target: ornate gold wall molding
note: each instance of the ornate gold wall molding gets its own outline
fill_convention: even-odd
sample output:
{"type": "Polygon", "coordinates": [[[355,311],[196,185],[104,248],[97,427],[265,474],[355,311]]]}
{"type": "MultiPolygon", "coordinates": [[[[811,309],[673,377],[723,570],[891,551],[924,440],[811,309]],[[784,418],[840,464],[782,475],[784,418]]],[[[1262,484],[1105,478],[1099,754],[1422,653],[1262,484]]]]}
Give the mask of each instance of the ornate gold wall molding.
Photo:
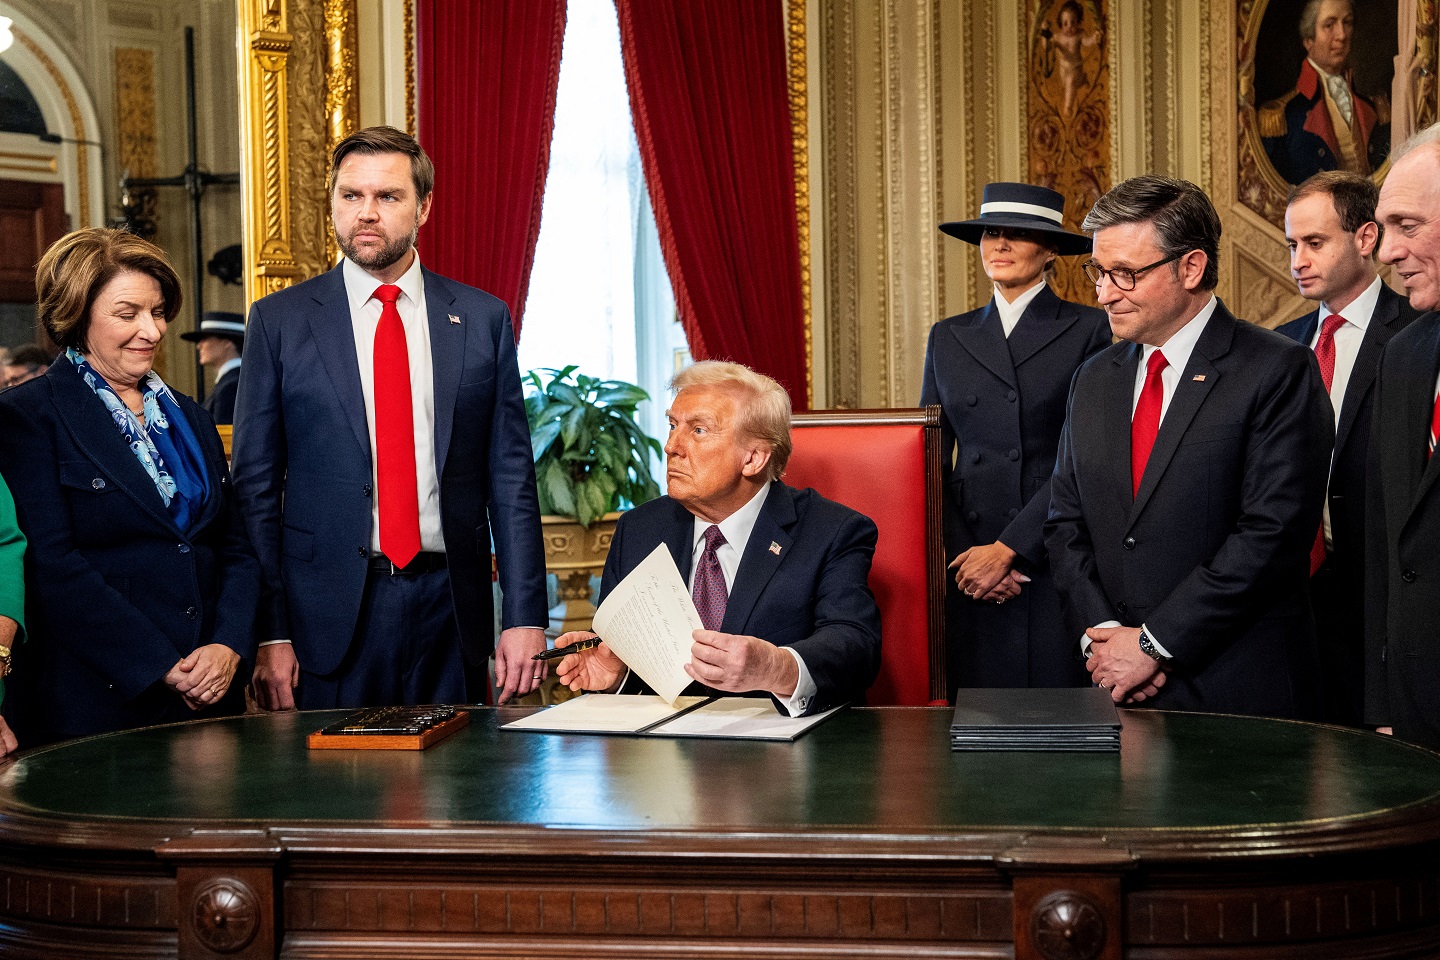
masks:
{"type": "Polygon", "coordinates": [[[325,270],[334,262],[335,249],[330,230],[326,184],[329,149],[358,125],[357,26],[354,0],[239,0],[242,55],[240,75],[242,139],[241,175],[245,191],[246,298],[248,302],[325,270]]]}
{"type": "Polygon", "coordinates": [[[786,7],[788,78],[794,164],[794,181],[806,366],[806,393],[808,405],[813,406],[815,399],[813,363],[811,289],[809,133],[807,42],[807,0],[787,0],[786,7]]]}
{"type": "Polygon", "coordinates": [[[405,67],[405,105],[406,131],[413,136],[418,136],[416,117],[416,82],[415,11],[414,0],[404,0],[404,32],[403,36],[405,67]]]}
{"type": "Polygon", "coordinates": [[[114,52],[116,96],[116,160],[118,168],[137,178],[157,177],[157,135],[154,60],[154,51],[137,48],[116,48],[114,52]]]}
{"type": "MultiPolygon", "coordinates": [[[[76,139],[86,139],[84,123],[79,103],[59,68],[47,53],[20,27],[12,25],[11,32],[15,42],[24,48],[45,70],[55,85],[64,101],[73,135],[76,139]]],[[[84,143],[76,145],[78,202],[75,228],[92,227],[91,212],[89,154],[92,147],[84,143]]]]}

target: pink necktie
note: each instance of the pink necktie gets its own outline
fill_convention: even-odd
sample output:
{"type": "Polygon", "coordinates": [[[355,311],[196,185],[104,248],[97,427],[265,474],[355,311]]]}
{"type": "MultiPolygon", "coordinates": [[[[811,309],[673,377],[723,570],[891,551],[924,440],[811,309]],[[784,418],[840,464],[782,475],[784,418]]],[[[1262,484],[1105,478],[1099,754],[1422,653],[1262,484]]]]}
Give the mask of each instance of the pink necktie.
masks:
{"type": "Polygon", "coordinates": [[[1160,375],[1169,363],[1158,348],[1151,355],[1147,363],[1146,378],[1132,420],[1132,497],[1136,496],[1158,432],[1163,402],[1163,384],[1160,375]]]}
{"type": "Polygon", "coordinates": [[[692,589],[693,599],[705,629],[714,631],[719,629],[723,621],[728,597],[722,570],[716,555],[717,547],[727,542],[723,534],[716,525],[710,525],[703,533],[705,546],[697,566],[692,589]]]}
{"type": "Polygon", "coordinates": [[[383,304],[373,346],[377,490],[381,550],[396,567],[407,566],[420,550],[419,514],[413,416],[407,344],[403,325],[396,306],[401,290],[395,285],[381,284],[372,296],[383,304]]]}
{"type": "MultiPolygon", "coordinates": [[[[1335,362],[1335,347],[1334,336],[1337,329],[1346,321],[1339,314],[1331,314],[1324,319],[1321,332],[1316,344],[1315,353],[1327,394],[1331,391],[1333,381],[1335,362]]],[[[1323,519],[1310,553],[1309,570],[1311,577],[1320,569],[1326,558],[1326,547],[1324,537],[1323,519]]]]}
{"type": "Polygon", "coordinates": [[[1432,414],[1432,419],[1429,434],[1427,454],[1427,461],[1434,451],[1437,445],[1437,439],[1440,439],[1440,393],[1437,393],[1435,404],[1432,414]]]}

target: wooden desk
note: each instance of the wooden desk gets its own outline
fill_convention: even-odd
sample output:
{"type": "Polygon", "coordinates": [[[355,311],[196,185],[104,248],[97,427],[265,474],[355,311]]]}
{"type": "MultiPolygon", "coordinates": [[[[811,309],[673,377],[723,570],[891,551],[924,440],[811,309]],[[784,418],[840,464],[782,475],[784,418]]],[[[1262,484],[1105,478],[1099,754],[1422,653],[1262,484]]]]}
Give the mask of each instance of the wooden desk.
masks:
{"type": "Polygon", "coordinates": [[[303,738],[339,713],[256,716],[128,732],[47,748],[0,766],[0,953],[7,957],[385,957],[825,958],[1008,957],[1037,959],[1440,956],[1440,756],[1371,734],[1302,724],[1228,717],[1127,712],[1121,755],[951,754],[946,709],[889,708],[842,713],[793,745],[504,733],[497,726],[527,710],[477,710],[469,728],[423,753],[306,751],[303,738]]]}

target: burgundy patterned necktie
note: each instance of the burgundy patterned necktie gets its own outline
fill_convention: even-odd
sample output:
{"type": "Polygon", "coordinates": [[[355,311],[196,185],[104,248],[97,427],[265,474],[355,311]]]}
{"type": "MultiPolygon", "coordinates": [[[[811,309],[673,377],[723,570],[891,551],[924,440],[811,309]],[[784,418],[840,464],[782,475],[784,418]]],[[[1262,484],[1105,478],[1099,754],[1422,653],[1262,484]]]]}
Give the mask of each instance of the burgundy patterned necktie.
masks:
{"type": "Polygon", "coordinates": [[[705,547],[699,560],[693,583],[692,593],[694,602],[705,629],[714,631],[719,629],[723,621],[728,597],[722,570],[716,555],[717,548],[727,542],[723,534],[716,525],[710,525],[704,532],[705,547]]]}
{"type": "MultiPolygon", "coordinates": [[[[1337,314],[1330,314],[1323,321],[1321,332],[1315,347],[1315,354],[1327,395],[1331,392],[1334,376],[1336,357],[1335,333],[1345,322],[1344,318],[1337,314]]],[[[1309,572],[1312,577],[1324,565],[1326,554],[1323,518],[1310,552],[1309,565],[1309,572]]]]}

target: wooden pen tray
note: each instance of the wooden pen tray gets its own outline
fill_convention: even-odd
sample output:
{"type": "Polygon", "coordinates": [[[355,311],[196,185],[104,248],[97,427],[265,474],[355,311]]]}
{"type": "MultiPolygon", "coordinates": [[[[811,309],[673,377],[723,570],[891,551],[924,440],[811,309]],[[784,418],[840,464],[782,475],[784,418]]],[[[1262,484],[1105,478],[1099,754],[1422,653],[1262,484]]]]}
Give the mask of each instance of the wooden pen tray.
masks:
{"type": "Polygon", "coordinates": [[[319,731],[309,734],[307,744],[310,749],[395,750],[423,750],[467,726],[469,722],[469,712],[461,710],[451,717],[418,734],[329,734],[319,731]]]}

